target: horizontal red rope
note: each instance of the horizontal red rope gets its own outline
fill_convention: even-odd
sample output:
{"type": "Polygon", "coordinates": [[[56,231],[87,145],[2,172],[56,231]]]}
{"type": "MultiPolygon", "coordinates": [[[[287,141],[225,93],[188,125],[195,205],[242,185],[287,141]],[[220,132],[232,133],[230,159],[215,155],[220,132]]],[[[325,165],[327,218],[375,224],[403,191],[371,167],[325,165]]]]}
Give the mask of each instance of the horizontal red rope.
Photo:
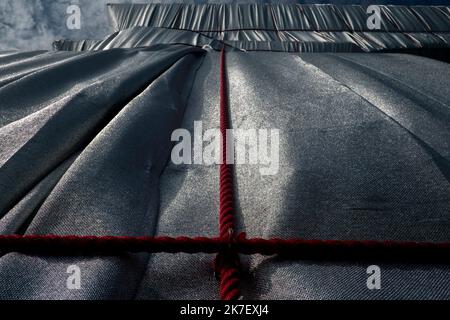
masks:
{"type": "MultiPolygon", "coordinates": [[[[234,251],[243,254],[282,255],[294,259],[307,259],[325,261],[329,260],[356,261],[369,259],[407,262],[450,263],[450,243],[383,241],[312,240],[294,239],[263,239],[259,238],[247,239],[244,234],[240,234],[231,245],[234,251]]],[[[215,253],[227,251],[230,247],[230,242],[224,238],[188,237],[131,237],[109,236],[68,236],[46,235],[0,235],[0,253],[19,252],[32,254],[85,255],[97,254],[116,255],[127,252],[172,253],[215,253]]]]}
{"type": "Polygon", "coordinates": [[[81,236],[33,235],[0,235],[0,252],[18,252],[38,254],[60,254],[64,255],[81,254],[118,254],[126,252],[147,252],[154,253],[158,252],[175,253],[216,253],[223,246],[223,242],[216,238],[194,237],[196,238],[182,237],[137,237],[115,236],[81,236]]]}

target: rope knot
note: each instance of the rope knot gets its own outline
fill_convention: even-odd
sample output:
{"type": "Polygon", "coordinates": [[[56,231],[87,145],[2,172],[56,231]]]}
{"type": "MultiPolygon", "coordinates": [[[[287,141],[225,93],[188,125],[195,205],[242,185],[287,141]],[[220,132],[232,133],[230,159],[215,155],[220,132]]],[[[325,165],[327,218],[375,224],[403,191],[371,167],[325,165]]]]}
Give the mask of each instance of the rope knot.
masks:
{"type": "Polygon", "coordinates": [[[234,236],[234,232],[232,228],[228,228],[227,238],[223,239],[227,246],[217,254],[214,260],[214,273],[217,279],[220,281],[222,273],[226,270],[234,269],[239,270],[241,266],[240,259],[238,252],[236,249],[237,239],[241,239],[243,234],[245,238],[245,233],[240,233],[236,239],[234,236]]]}

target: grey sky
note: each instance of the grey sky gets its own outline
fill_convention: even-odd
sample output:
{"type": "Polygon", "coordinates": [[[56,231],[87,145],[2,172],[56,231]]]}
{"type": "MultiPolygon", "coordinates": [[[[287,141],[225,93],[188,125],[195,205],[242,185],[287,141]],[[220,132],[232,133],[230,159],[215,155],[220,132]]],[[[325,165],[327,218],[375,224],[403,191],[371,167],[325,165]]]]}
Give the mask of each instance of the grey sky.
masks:
{"type": "Polygon", "coordinates": [[[219,0],[207,1],[203,0],[191,1],[175,1],[165,0],[161,1],[129,0],[8,0],[0,0],[0,50],[9,50],[14,49],[25,50],[50,49],[53,41],[64,38],[77,40],[82,39],[99,39],[112,32],[110,28],[106,12],[106,3],[113,2],[117,3],[132,2],[166,2],[202,2],[218,3],[241,2],[272,2],[331,3],[364,3],[368,4],[377,3],[415,4],[419,3],[426,4],[450,4],[450,0],[371,0],[308,0],[304,1],[286,0],[271,1],[265,0],[257,1],[253,0],[224,1],[219,0]],[[66,26],[66,9],[71,4],[79,4],[81,11],[81,30],[69,30],[66,26]]]}

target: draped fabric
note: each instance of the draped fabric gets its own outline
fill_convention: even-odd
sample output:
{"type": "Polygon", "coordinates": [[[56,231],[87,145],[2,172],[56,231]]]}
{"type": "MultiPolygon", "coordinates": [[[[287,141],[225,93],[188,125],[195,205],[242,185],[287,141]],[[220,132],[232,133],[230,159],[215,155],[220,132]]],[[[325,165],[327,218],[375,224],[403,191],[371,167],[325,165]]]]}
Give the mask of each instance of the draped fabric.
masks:
{"type": "Polygon", "coordinates": [[[149,46],[153,44],[184,44],[194,46],[210,46],[218,49],[221,45],[219,42],[207,36],[195,32],[180,30],[163,29],[159,28],[134,27],[113,34],[102,40],[83,40],[79,41],[63,40],[56,41],[52,44],[56,50],[67,51],[83,51],[106,50],[114,48],[132,48],[149,46]]]}
{"type": "MultiPolygon", "coordinates": [[[[221,40],[229,45],[242,50],[251,51],[320,52],[350,52],[430,48],[449,48],[450,20],[449,7],[427,6],[377,6],[380,10],[380,29],[369,28],[368,21],[373,13],[367,6],[351,5],[305,5],[281,4],[108,4],[108,10],[113,27],[117,32],[107,39],[106,47],[120,43],[136,43],[128,29],[138,27],[150,27],[152,31],[139,31],[153,34],[158,33],[159,41],[171,41],[176,30],[179,30],[177,40],[194,45],[203,45],[206,39],[195,36],[191,32],[203,34],[212,39],[221,40]],[[171,29],[170,33],[162,29],[171,29]]],[[[86,42],[63,42],[55,43],[57,49],[85,48],[86,42]]],[[[97,43],[87,48],[100,48],[97,43]]],[[[141,43],[148,41],[149,36],[145,36],[141,43]]],[[[102,45],[105,46],[105,41],[101,41],[102,45]]]]}
{"type": "Polygon", "coordinates": [[[105,50],[113,48],[128,48],[146,46],[154,44],[186,44],[201,47],[205,46],[217,49],[224,43],[229,47],[243,51],[314,52],[369,52],[424,49],[449,49],[450,33],[433,34],[429,33],[414,33],[350,32],[285,31],[240,30],[240,31],[198,33],[194,31],[169,29],[149,27],[135,27],[114,33],[102,40],[83,40],[79,41],[65,40],[54,41],[53,45],[56,50],[69,51],[98,50],[105,50]]]}
{"type": "MultiPolygon", "coordinates": [[[[264,26],[309,28],[323,19],[330,30],[346,16],[357,16],[356,11],[343,12],[343,7],[323,6],[270,6],[275,19],[266,21],[268,6],[238,6],[236,11],[224,6],[144,5],[112,6],[114,21],[123,30],[100,41],[58,42],[65,51],[0,52],[0,234],[28,234],[214,236],[218,234],[218,169],[216,165],[174,164],[170,157],[173,145],[171,133],[181,127],[194,134],[194,121],[202,121],[203,130],[219,127],[219,64],[218,39],[199,31],[164,29],[169,23],[185,23],[199,29],[212,25],[225,28],[264,26]],[[305,20],[292,17],[294,9],[316,18],[305,20]],[[216,18],[218,13],[227,17],[224,21],[216,18]]],[[[249,237],[450,242],[450,65],[443,62],[408,54],[388,53],[248,52],[227,49],[228,92],[231,122],[234,128],[279,129],[279,173],[262,177],[259,164],[234,166],[238,232],[246,232],[249,237]]],[[[211,254],[125,254],[113,257],[55,257],[3,252],[0,258],[0,299],[217,299],[218,285],[211,266],[211,254]],[[81,289],[69,290],[66,284],[70,264],[81,268],[81,289]]],[[[292,260],[256,255],[242,258],[245,271],[241,286],[246,299],[449,299],[448,265],[386,263],[371,260],[382,269],[382,290],[367,289],[367,263],[292,260]]],[[[346,39],[383,46],[407,33],[360,32],[282,31],[286,39],[311,39],[311,44],[288,40],[289,46],[319,46],[314,37],[333,37],[347,47],[346,39]]],[[[260,47],[259,37],[277,37],[270,30],[236,31],[226,32],[230,45],[240,37],[249,37],[248,46],[260,47]]],[[[424,6],[401,11],[418,13],[426,27],[433,28],[441,22],[424,6]]],[[[392,17],[392,26],[422,29],[408,18],[400,24],[392,17]]],[[[415,41],[431,42],[437,34],[428,32],[415,41]]],[[[442,18],[446,9],[437,8],[442,18]]]]}
{"type": "MultiPolygon", "coordinates": [[[[367,6],[355,5],[343,5],[321,4],[310,5],[292,4],[108,4],[108,10],[113,27],[116,31],[138,26],[160,27],[198,31],[226,31],[246,29],[253,30],[279,30],[324,31],[371,31],[367,24],[368,13],[367,6]]],[[[381,12],[381,31],[396,32],[450,32],[450,18],[449,7],[441,6],[403,6],[379,5],[381,12]]]]}

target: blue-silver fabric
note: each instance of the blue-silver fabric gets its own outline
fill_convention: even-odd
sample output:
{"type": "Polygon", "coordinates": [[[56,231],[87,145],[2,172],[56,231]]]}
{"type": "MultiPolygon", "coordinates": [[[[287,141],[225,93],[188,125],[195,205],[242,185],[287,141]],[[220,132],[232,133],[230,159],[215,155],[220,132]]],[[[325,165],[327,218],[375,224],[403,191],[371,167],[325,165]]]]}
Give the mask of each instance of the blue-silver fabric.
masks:
{"type": "Polygon", "coordinates": [[[311,52],[368,52],[416,49],[450,48],[450,7],[440,6],[377,6],[379,13],[379,26],[371,24],[375,12],[367,6],[351,5],[248,4],[108,4],[108,10],[115,33],[102,40],[83,40],[79,41],[61,40],[54,43],[56,50],[97,50],[118,47],[132,47],[149,45],[149,43],[182,43],[197,46],[209,45],[215,48],[217,41],[223,41],[228,45],[240,50],[251,51],[311,52]]]}
{"type": "MultiPolygon", "coordinates": [[[[214,236],[218,234],[218,169],[216,165],[174,164],[170,157],[173,144],[171,134],[176,128],[184,128],[194,135],[194,121],[202,121],[203,130],[219,127],[219,52],[184,43],[174,34],[173,42],[164,40],[155,33],[140,43],[130,30],[150,31],[149,28],[123,30],[129,39],[89,50],[87,44],[79,51],[0,52],[0,234],[29,234],[214,236]]],[[[260,165],[241,164],[234,167],[238,232],[246,232],[249,237],[450,242],[450,66],[446,63],[408,54],[380,53],[316,53],[248,52],[228,50],[226,55],[231,127],[243,129],[278,129],[280,133],[278,174],[261,176],[260,165]]],[[[213,274],[211,254],[124,254],[114,257],[54,257],[2,252],[0,259],[0,299],[218,299],[218,284],[213,274]],[[77,265],[81,272],[81,289],[67,288],[67,267],[77,265]]],[[[449,265],[388,264],[377,261],[362,263],[293,260],[255,255],[242,257],[244,268],[242,287],[244,299],[445,299],[450,298],[449,265]],[[381,290],[369,290],[366,284],[370,263],[381,267],[381,290]]]]}

